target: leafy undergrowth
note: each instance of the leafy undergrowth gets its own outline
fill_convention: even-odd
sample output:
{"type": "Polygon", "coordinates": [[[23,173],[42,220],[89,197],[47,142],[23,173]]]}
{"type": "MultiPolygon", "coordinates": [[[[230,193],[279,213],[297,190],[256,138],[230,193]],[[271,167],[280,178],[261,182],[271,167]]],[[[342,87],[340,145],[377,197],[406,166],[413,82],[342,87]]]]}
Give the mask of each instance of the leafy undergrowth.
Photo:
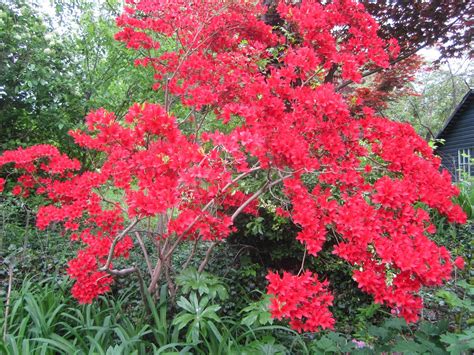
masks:
{"type": "Polygon", "coordinates": [[[37,283],[27,279],[11,295],[8,315],[2,302],[0,318],[5,334],[0,346],[0,351],[9,354],[139,354],[301,354],[335,353],[374,354],[394,352],[416,354],[467,354],[474,346],[474,330],[472,319],[474,287],[462,278],[436,293],[432,293],[430,303],[445,304],[445,319],[434,322],[425,320],[414,326],[408,326],[403,319],[388,315],[381,324],[371,324],[374,314],[383,311],[378,305],[359,309],[359,314],[356,321],[358,330],[354,335],[337,332],[307,333],[299,334],[284,324],[272,320],[268,308],[268,295],[231,315],[225,315],[223,306],[229,299],[228,287],[222,280],[208,273],[199,273],[193,269],[188,269],[176,279],[182,290],[175,303],[169,299],[167,289],[163,287],[156,302],[147,292],[145,305],[141,301],[141,296],[134,285],[130,285],[125,292],[102,297],[93,304],[78,306],[69,293],[70,282],[65,279],[47,279],[37,283]]]}

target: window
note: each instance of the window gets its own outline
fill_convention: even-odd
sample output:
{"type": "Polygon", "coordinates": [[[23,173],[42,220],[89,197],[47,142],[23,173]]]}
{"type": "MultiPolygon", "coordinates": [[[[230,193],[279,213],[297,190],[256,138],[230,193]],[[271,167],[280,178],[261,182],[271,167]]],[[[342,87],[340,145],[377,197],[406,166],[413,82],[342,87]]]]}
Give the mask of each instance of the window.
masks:
{"type": "Polygon", "coordinates": [[[473,162],[474,156],[474,148],[464,148],[458,150],[458,172],[459,180],[462,180],[474,174],[474,166],[473,162]]]}

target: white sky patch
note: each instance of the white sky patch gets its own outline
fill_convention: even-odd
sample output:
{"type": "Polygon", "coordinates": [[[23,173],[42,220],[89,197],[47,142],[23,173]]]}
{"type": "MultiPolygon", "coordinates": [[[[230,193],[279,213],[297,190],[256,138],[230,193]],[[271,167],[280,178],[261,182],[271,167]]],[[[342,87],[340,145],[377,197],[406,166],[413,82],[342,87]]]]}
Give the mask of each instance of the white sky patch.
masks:
{"type": "Polygon", "coordinates": [[[53,17],[55,14],[55,9],[51,0],[39,0],[35,1],[37,5],[37,9],[42,13],[49,16],[53,17]]]}
{"type": "Polygon", "coordinates": [[[418,53],[420,55],[428,62],[432,62],[438,59],[441,55],[439,51],[436,48],[432,47],[428,47],[430,48],[425,48],[421,49],[418,53]]]}

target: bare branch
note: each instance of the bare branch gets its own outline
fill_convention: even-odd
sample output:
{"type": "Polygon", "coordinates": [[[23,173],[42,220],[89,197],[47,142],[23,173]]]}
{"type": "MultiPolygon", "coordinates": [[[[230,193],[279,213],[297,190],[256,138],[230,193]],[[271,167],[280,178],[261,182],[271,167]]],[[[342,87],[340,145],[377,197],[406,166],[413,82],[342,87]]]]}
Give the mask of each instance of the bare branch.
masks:
{"type": "Polygon", "coordinates": [[[262,193],[266,191],[267,188],[270,188],[275,185],[292,176],[292,174],[288,174],[290,175],[283,176],[279,179],[271,182],[267,182],[239,207],[234,213],[231,218],[233,222],[237,216],[254,200],[259,197],[262,193]]]}
{"type": "Polygon", "coordinates": [[[135,235],[142,250],[147,266],[150,276],[151,278],[153,275],[153,269],[150,261],[149,256],[144,243],[139,233],[135,231],[135,235]]]}
{"type": "Polygon", "coordinates": [[[201,263],[198,269],[198,272],[202,272],[206,266],[209,261],[210,257],[211,254],[213,250],[218,243],[218,241],[213,241],[215,242],[212,242],[206,253],[205,257],[201,263]]]}
{"type": "Polygon", "coordinates": [[[161,258],[160,260],[159,258],[153,271],[152,279],[148,288],[148,290],[151,294],[155,291],[157,283],[160,278],[161,274],[162,264],[161,258]]]}
{"type": "Polygon", "coordinates": [[[109,274],[115,276],[125,276],[130,274],[136,272],[137,268],[134,266],[132,267],[131,267],[123,269],[110,269],[102,270],[100,271],[104,271],[109,274]]]}
{"type": "MultiPolygon", "coordinates": [[[[201,216],[197,216],[193,221],[179,237],[178,237],[166,256],[165,259],[169,258],[174,251],[177,246],[182,239],[191,229],[198,221],[200,217],[201,216]]],[[[260,170],[260,166],[250,169],[250,170],[239,175],[235,178],[222,189],[221,193],[225,192],[225,191],[235,183],[244,177],[255,171],[260,170]]],[[[213,204],[217,198],[213,198],[203,207],[201,211],[204,212],[208,210],[213,204]]]]}
{"type": "Polygon", "coordinates": [[[297,275],[299,276],[302,272],[304,268],[305,260],[306,258],[307,248],[304,248],[304,252],[302,260],[301,266],[299,270],[297,275]]]}
{"type": "Polygon", "coordinates": [[[114,250],[116,245],[133,227],[137,224],[139,220],[136,217],[122,232],[117,235],[113,241],[109,250],[109,253],[105,264],[100,268],[99,267],[99,271],[104,271],[108,272],[113,270],[109,270],[110,265],[113,257],[114,250]]]}

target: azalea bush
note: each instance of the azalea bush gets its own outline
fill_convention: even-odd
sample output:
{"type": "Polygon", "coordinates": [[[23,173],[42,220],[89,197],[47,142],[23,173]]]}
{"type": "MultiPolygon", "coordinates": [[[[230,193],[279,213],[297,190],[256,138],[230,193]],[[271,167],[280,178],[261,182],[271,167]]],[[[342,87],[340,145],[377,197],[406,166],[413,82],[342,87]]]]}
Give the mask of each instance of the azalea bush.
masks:
{"type": "MultiPolygon", "coordinates": [[[[357,90],[367,73],[377,68],[388,68],[399,51],[395,40],[385,41],[377,36],[378,24],[357,1],[343,0],[328,2],[304,1],[296,5],[281,0],[275,9],[282,23],[274,28],[263,21],[267,7],[248,1],[179,1],[129,0],[117,23],[120,29],[115,38],[142,55],[134,64],[146,68],[155,81],[153,87],[163,98],[162,103],[135,103],[122,119],[103,108],[90,113],[83,128],[69,132],[77,145],[99,157],[87,168],[49,144],[4,152],[0,157],[1,174],[0,189],[24,197],[34,194],[44,198],[35,222],[40,230],[55,222],[64,226],[64,235],[82,246],[75,258],[69,261],[67,272],[75,282],[71,294],[81,303],[89,303],[109,290],[117,277],[136,276],[145,299],[148,292],[158,298],[161,285],[166,284],[173,299],[178,291],[173,275],[193,262],[201,245],[207,248],[197,270],[204,271],[215,247],[224,242],[235,229],[236,218],[242,214],[257,216],[261,204],[300,228],[295,238],[306,248],[298,273],[268,271],[270,309],[274,318],[287,319],[296,331],[314,331],[333,327],[331,285],[305,266],[305,261],[328,249],[350,266],[358,287],[408,322],[416,322],[423,305],[418,291],[424,286],[438,286],[450,279],[454,266],[450,251],[429,239],[436,230],[429,213],[435,211],[452,223],[463,223],[467,217],[452,199],[459,193],[447,171],[440,171],[440,160],[411,126],[380,117],[366,105],[367,91],[357,90]],[[180,246],[188,244],[189,254],[177,268],[172,259],[180,246]],[[132,254],[144,261],[145,270],[129,261],[132,254]]],[[[462,268],[462,259],[455,264],[462,268]]]]}

